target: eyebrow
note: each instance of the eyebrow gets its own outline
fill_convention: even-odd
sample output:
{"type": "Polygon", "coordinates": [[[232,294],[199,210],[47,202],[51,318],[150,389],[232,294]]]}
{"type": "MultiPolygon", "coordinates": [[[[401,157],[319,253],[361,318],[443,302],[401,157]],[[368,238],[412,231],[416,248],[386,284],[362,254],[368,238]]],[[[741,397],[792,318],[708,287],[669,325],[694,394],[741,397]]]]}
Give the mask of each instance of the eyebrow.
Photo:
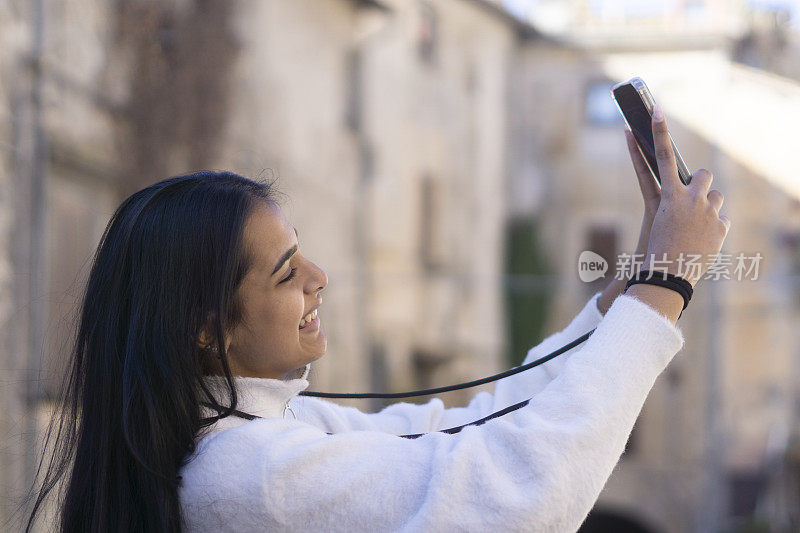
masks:
{"type": "MultiPolygon", "coordinates": [[[[298,245],[294,245],[282,255],[274,269],[271,275],[272,277],[279,271],[282,266],[298,249],[298,245]]],[[[299,238],[299,235],[296,229],[297,228],[293,228],[297,237],[299,238]]]]}

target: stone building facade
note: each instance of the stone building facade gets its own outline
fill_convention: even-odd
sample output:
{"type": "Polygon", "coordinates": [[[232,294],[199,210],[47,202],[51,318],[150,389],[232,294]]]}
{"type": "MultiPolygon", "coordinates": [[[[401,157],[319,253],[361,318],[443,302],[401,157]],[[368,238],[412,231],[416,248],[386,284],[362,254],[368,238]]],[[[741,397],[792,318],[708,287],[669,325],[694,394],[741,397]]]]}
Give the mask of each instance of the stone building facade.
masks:
{"type": "MultiPolygon", "coordinates": [[[[406,390],[461,381],[507,368],[508,319],[502,299],[520,286],[504,274],[505,234],[511,224],[531,224],[551,269],[526,278],[544,299],[542,335],[562,327],[599,286],[580,283],[576,270],[577,255],[587,248],[609,255],[632,249],[639,229],[641,202],[616,111],[607,105],[608,87],[627,73],[611,66],[621,25],[592,19],[585,1],[576,20],[591,31],[545,36],[501,10],[499,1],[464,0],[132,1],[111,2],[14,0],[0,5],[0,361],[5,372],[0,380],[0,523],[4,522],[35,471],[36,450],[64,367],[72,315],[102,230],[115,207],[130,193],[168,175],[204,168],[228,169],[256,178],[277,179],[283,208],[298,230],[303,253],[325,269],[329,278],[320,315],[329,340],[328,353],[312,366],[312,389],[333,391],[406,390]]],[[[796,421],[797,380],[793,268],[799,224],[796,198],[738,160],[734,152],[685,121],[673,120],[673,134],[689,164],[713,169],[734,225],[726,245],[732,252],[760,250],[766,256],[761,284],[716,283],[699,292],[681,320],[688,345],[658,381],[633,433],[629,448],[601,496],[595,513],[633,520],[653,531],[702,531],[735,525],[735,509],[750,506],[749,493],[774,463],[775,449],[789,449],[781,431],[796,421]],[[769,363],[756,356],[769,350],[769,363]]],[[[725,45],[717,17],[712,29],[686,41],[702,52],[725,45]]],[[[640,37],[685,21],[679,19],[644,21],[640,37]]],[[[473,392],[442,395],[448,406],[464,403],[473,392]]],[[[655,47],[652,39],[635,41],[634,52],[655,47]]],[[[713,1],[705,3],[716,18],[724,3],[713,1]]],[[[342,402],[373,410],[383,403],[342,402]]]]}
{"type": "Polygon", "coordinates": [[[578,254],[590,249],[608,258],[613,276],[617,254],[633,252],[644,208],[623,137],[624,126],[608,92],[614,83],[641,75],[665,110],[675,142],[691,169],[708,168],[716,174],[713,186],[725,194],[723,210],[733,222],[722,253],[728,254],[730,279],[702,280],[680,322],[687,345],[656,382],[634,430],[626,453],[603,491],[595,512],[632,520],[651,531],[734,531],[759,521],[779,530],[798,517],[797,487],[800,391],[797,325],[798,200],[796,150],[789,126],[799,114],[800,86],[796,82],[737,64],[730,59],[731,44],[738,41],[729,28],[745,28],[735,17],[736,5],[712,1],[693,3],[666,15],[626,19],[619,14],[591,14],[587,2],[562,3],[572,21],[557,37],[558,45],[539,44],[525,48],[513,84],[524,113],[517,114],[518,143],[526,136],[529,156],[515,148],[516,167],[511,173],[509,212],[534,221],[553,267],[547,290],[559,295],[550,316],[550,330],[567,322],[582,300],[601,286],[583,283],[577,275],[578,254]],[[735,255],[762,256],[757,280],[735,280],[735,255]]]}
{"type": "MultiPolygon", "coordinates": [[[[510,53],[521,38],[523,25],[488,3],[478,1],[320,0],[248,2],[179,1],[53,2],[7,2],[0,5],[0,177],[0,334],[3,338],[0,425],[0,523],[7,521],[35,472],[41,438],[63,375],[76,308],[99,238],[115,207],[130,193],[169,175],[200,169],[228,169],[258,179],[276,179],[281,205],[298,230],[303,253],[325,269],[330,279],[319,314],[329,339],[328,353],[312,367],[312,389],[337,391],[406,390],[493,373],[503,367],[504,331],[501,278],[507,147],[506,110],[510,53]]],[[[470,393],[444,396],[447,404],[463,403],[470,393]]],[[[375,409],[383,404],[354,401],[360,408],[375,409]]]]}

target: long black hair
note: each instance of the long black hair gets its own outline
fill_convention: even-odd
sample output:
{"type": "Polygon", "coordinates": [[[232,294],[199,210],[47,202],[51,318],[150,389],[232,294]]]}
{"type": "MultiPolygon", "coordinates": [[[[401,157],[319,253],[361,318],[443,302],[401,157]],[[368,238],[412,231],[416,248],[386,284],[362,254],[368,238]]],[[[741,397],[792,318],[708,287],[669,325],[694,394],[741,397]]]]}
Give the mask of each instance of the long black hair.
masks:
{"type": "MultiPolygon", "coordinates": [[[[76,337],[57,410],[48,427],[44,450],[54,441],[47,471],[40,485],[25,531],[29,531],[47,495],[61,478],[65,478],[57,506],[60,531],[181,531],[178,472],[195,450],[195,438],[201,431],[236,408],[236,393],[225,350],[224,331],[241,321],[241,307],[234,294],[249,267],[250,254],[243,241],[243,228],[257,201],[274,202],[273,183],[254,181],[230,172],[201,172],[168,178],[139,191],[124,200],[110,219],[97,249],[81,305],[76,337]],[[219,355],[229,387],[230,405],[221,407],[203,383],[204,359],[212,353],[200,344],[199,331],[208,331],[219,355]],[[201,419],[199,403],[206,400],[220,409],[220,415],[201,419]]],[[[46,451],[40,461],[35,480],[39,479],[46,451]]]]}

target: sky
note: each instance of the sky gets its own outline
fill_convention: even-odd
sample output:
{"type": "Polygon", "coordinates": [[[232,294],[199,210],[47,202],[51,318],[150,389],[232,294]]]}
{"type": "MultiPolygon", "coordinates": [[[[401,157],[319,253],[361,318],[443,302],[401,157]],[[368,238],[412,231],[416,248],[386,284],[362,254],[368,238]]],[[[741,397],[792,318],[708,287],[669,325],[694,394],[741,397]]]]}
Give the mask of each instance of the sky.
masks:
{"type": "MultiPolygon", "coordinates": [[[[657,15],[672,10],[681,0],[663,0],[659,1],[645,0],[588,0],[589,7],[599,12],[603,9],[611,9],[615,11],[623,11],[631,16],[657,15]]],[[[747,0],[747,5],[756,10],[766,10],[787,9],[791,14],[793,27],[800,28],[800,0],[747,0]]],[[[519,18],[527,20],[530,18],[530,12],[536,8],[537,4],[542,3],[554,4],[553,0],[543,2],[542,0],[502,0],[502,3],[507,10],[519,18]]],[[[572,0],[560,0],[566,4],[572,0]]]]}

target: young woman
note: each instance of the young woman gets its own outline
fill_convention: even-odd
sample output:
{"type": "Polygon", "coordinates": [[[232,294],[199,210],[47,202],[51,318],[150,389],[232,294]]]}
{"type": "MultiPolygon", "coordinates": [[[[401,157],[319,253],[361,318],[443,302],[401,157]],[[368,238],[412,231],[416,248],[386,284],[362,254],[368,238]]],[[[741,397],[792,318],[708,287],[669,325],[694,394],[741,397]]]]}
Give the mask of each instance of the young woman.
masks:
{"type": "MultiPolygon", "coordinates": [[[[308,366],[326,352],[321,292],[328,283],[325,273],[300,252],[296,231],[275,202],[270,186],[228,172],[204,172],[166,179],[132,195],[115,212],[99,245],[86,289],[61,415],[54,423],[55,460],[49,464],[28,522],[30,528],[46,495],[63,476],[64,496],[58,499],[61,531],[297,530],[340,531],[406,530],[411,531],[575,531],[586,517],[619,458],[640,409],[657,376],[684,344],[676,322],[684,301],[676,291],[648,284],[633,285],[623,295],[624,284],[617,280],[592,298],[564,330],[549,337],[528,353],[526,363],[596,328],[584,344],[546,364],[498,382],[493,394],[480,393],[465,407],[446,409],[438,398],[424,404],[398,403],[372,414],[297,393],[308,387],[308,366]],[[453,434],[436,431],[464,424],[531,397],[524,408],[453,434]],[[425,432],[414,440],[399,436],[425,432]]],[[[699,170],[688,187],[679,182],[662,114],[654,118],[662,188],[655,183],[630,136],[627,140],[646,203],[638,251],[674,257],[681,252],[717,253],[730,223],[718,214],[723,195],[709,189],[712,174],[699,170]]]]}

